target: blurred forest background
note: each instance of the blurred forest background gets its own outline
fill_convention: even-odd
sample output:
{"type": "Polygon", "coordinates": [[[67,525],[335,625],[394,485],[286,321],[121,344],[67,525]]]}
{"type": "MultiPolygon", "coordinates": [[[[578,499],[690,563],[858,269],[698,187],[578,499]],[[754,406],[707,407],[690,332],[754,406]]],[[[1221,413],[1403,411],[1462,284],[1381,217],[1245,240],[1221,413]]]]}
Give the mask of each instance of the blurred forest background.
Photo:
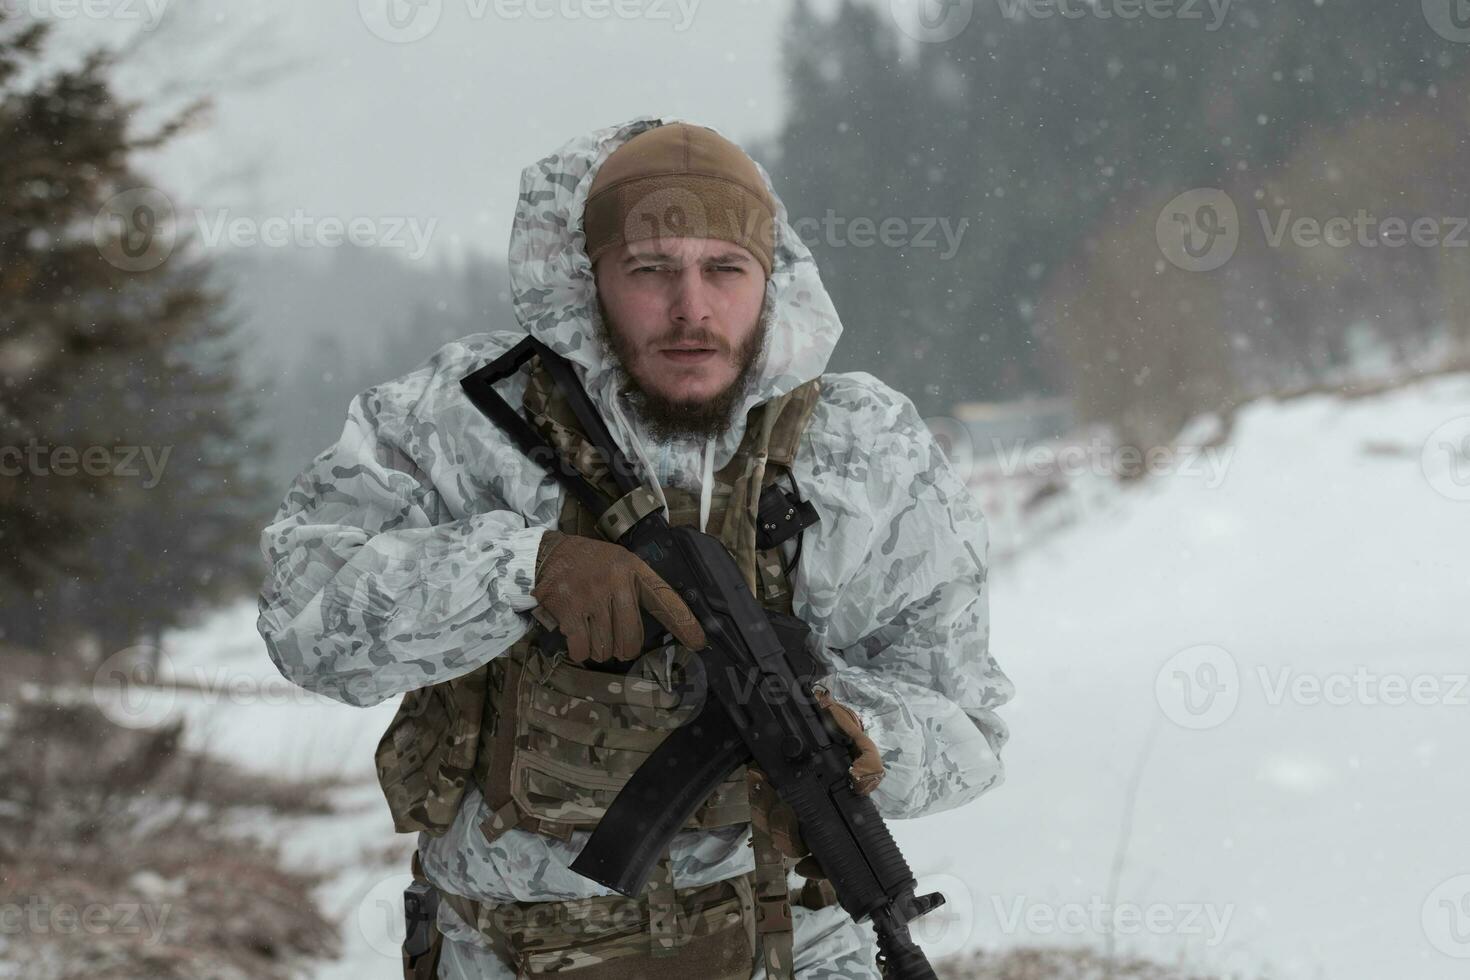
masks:
{"type": "MultiPolygon", "coordinates": [[[[1215,31],[1179,18],[1081,20],[1060,31],[1047,19],[1004,16],[1005,5],[977,4],[969,28],[948,43],[911,45],[879,5],[844,1],[834,16],[795,2],[784,38],[789,113],[776,136],[747,142],[775,178],[793,219],[942,219],[969,224],[955,247],[866,248],[820,233],[807,236],[846,327],[831,370],[869,370],[912,397],[925,416],[948,416],[957,404],[1064,396],[1077,423],[1104,422],[1121,441],[1166,446],[1188,420],[1268,393],[1338,385],[1454,362],[1470,337],[1470,248],[1268,247],[1252,213],[1433,218],[1470,214],[1465,168],[1470,132],[1470,48],[1439,36],[1416,5],[1344,0],[1330,4],[1238,2],[1215,31]],[[1222,188],[1241,209],[1237,256],[1217,272],[1193,273],[1164,261],[1155,228],[1166,202],[1194,188],[1222,188]]],[[[13,16],[6,25],[0,215],[0,409],[6,444],[174,446],[167,479],[147,491],[119,479],[20,477],[0,481],[0,529],[8,549],[2,641],[40,650],[91,640],[108,652],[159,632],[198,604],[252,592],[259,571],[254,537],[294,474],[337,436],[348,400],[366,387],[411,368],[443,341],[512,322],[503,255],[486,255],[460,269],[347,246],[322,254],[264,249],[209,254],[180,245],[168,263],[147,273],[126,273],[99,257],[90,220],[109,197],[145,181],[129,168],[128,153],[168,139],[171,131],[129,132],[130,104],[107,86],[106,61],[46,77],[13,16]]]]}
{"type": "MultiPolygon", "coordinates": [[[[977,4],[969,28],[945,44],[911,44],[880,4],[845,0],[833,13],[797,0],[783,36],[787,114],[776,133],[744,141],[773,175],[793,217],[968,219],[958,250],[866,248],[809,240],[846,328],[830,370],[868,370],[912,397],[926,416],[949,416],[960,403],[1065,399],[1072,424],[1104,425],[1119,441],[1166,446],[1191,419],[1273,393],[1362,387],[1464,364],[1470,337],[1470,248],[1266,246],[1254,214],[1470,216],[1470,48],[1436,33],[1417,3],[1237,1],[1216,31],[1175,17],[1077,21],[1065,30],[1042,18],[1005,16],[1006,4],[977,4]],[[1241,210],[1241,241],[1235,257],[1215,272],[1192,272],[1165,260],[1156,228],[1168,201],[1199,187],[1222,189],[1241,210]]],[[[461,265],[409,263],[372,249],[341,247],[324,256],[266,249],[216,253],[182,241],[165,263],[140,272],[126,268],[151,229],[93,223],[109,198],[149,182],[133,159],[186,131],[208,128],[207,98],[149,129],[136,126],[139,105],[109,81],[119,54],[99,53],[74,69],[47,69],[48,25],[0,7],[0,446],[171,448],[157,485],[98,472],[61,479],[25,469],[0,479],[0,661],[12,683],[62,665],[91,671],[113,652],[149,643],[202,610],[253,595],[263,574],[256,539],[295,472],[336,437],[352,395],[414,366],[445,340],[512,323],[503,254],[461,265]]],[[[40,819],[12,798],[0,824],[40,819]]]]}

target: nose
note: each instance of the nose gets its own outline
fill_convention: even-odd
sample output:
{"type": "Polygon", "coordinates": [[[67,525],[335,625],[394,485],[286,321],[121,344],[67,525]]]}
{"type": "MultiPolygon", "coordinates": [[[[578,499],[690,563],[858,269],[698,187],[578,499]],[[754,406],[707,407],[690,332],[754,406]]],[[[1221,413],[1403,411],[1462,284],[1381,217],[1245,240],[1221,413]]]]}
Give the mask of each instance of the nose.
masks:
{"type": "Polygon", "coordinates": [[[670,316],[673,321],[688,326],[705,325],[713,317],[708,289],[698,263],[691,263],[679,272],[671,299],[670,316]]]}

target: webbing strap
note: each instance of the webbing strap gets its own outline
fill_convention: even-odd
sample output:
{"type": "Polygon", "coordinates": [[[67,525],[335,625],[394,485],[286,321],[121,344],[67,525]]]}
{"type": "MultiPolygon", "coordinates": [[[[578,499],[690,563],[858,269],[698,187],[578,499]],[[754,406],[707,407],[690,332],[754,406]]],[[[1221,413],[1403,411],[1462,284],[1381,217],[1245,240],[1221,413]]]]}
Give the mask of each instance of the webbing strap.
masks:
{"type": "Polygon", "coordinates": [[[794,937],[790,895],[787,884],[788,870],[786,861],[772,833],[772,811],[777,799],[763,772],[752,766],[747,770],[755,867],[756,932],[760,934],[763,958],[766,966],[768,980],[791,980],[794,976],[794,937]]]}
{"type": "Polygon", "coordinates": [[[487,928],[486,916],[482,915],[483,906],[474,900],[438,889],[442,901],[448,904],[462,921],[479,932],[487,940],[498,957],[520,976],[519,956],[510,945],[504,933],[492,928],[487,928]]]}
{"type": "Polygon", "coordinates": [[[658,862],[646,890],[647,894],[650,940],[650,955],[656,957],[675,955],[679,947],[688,939],[688,935],[681,935],[673,873],[671,852],[667,849],[658,862]]]}

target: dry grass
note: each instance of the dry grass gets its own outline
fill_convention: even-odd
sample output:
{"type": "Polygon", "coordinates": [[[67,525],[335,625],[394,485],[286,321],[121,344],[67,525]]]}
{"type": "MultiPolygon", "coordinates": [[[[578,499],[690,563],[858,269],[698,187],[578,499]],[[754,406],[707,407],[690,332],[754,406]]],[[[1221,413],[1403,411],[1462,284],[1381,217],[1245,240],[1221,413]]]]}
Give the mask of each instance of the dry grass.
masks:
{"type": "Polygon", "coordinates": [[[9,705],[0,736],[0,863],[0,959],[28,980],[111,980],[115,978],[287,980],[305,959],[340,955],[338,929],[320,913],[311,896],[322,877],[285,868],[276,849],[226,831],[243,808],[266,808],[289,814],[330,812],[325,788],[249,774],[181,747],[182,725],[140,732],[114,726],[90,703],[64,705],[37,701],[9,705]]]}
{"type": "Polygon", "coordinates": [[[947,959],[935,964],[937,976],[942,980],[1218,980],[1213,977],[1179,967],[1173,967],[1129,957],[1117,957],[1111,961],[1099,951],[1082,948],[1019,948],[1000,953],[980,952],[947,959]]]}

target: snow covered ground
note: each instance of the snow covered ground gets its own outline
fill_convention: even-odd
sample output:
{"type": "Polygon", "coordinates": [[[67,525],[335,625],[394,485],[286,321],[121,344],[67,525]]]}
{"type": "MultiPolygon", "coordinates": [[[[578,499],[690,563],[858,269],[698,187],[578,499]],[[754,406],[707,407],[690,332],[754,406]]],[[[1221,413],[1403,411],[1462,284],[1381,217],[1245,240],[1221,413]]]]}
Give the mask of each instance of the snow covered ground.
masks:
{"type": "Polygon", "coordinates": [[[311,694],[283,680],[269,659],[255,626],[254,604],[243,604],[215,615],[195,628],[167,634],[160,673],[199,691],[168,691],[128,686],[129,703],[110,702],[109,714],[126,724],[146,724],[182,713],[187,719],[187,743],[256,770],[343,780],[347,783],[333,798],[340,811],[332,817],[271,818],[247,829],[279,844],[290,865],[326,870],[334,875],[315,896],[327,916],[341,922],[344,956],[311,972],[313,980],[361,980],[401,976],[402,892],[411,879],[407,869],[415,837],[395,834],[375,778],[373,755],[379,737],[393,716],[396,701],[361,710],[311,694]]]}
{"type": "MultiPolygon", "coordinates": [[[[1470,958],[1470,628],[1470,500],[1470,462],[1447,455],[1470,428],[1470,377],[1462,374],[1367,400],[1315,398],[1250,406],[1238,421],[1220,480],[1201,472],[1157,476],[1119,493],[992,570],[993,650],[1017,686],[1006,786],[963,809],[894,827],[917,873],[950,899],[919,931],[932,955],[982,945],[1098,943],[1112,920],[1119,949],[1250,976],[1344,980],[1464,977],[1470,958]],[[1124,819],[1128,783],[1147,748],[1115,903],[1108,886],[1124,819]]],[[[255,632],[253,607],[242,606],[165,640],[170,671],[205,688],[162,706],[191,715],[194,740],[249,766],[347,777],[346,816],[286,824],[283,842],[292,858],[341,871],[319,897],[344,923],[345,957],[316,974],[333,980],[397,975],[397,910],[411,838],[394,836],[373,778],[372,752],[393,705],[358,710],[297,692],[276,675],[255,632]]]]}
{"type": "Polygon", "coordinates": [[[1007,784],[989,798],[899,831],[916,869],[946,871],[972,913],[952,916],[939,938],[943,944],[1069,943],[1094,938],[1105,909],[1130,776],[1155,730],[1138,792],[1132,834],[1117,898],[1119,946],[1167,960],[1182,952],[1219,970],[1260,968],[1270,976],[1362,980],[1465,977],[1469,969],[1470,920],[1470,752],[1470,532],[1470,459],[1451,460],[1446,443],[1470,449],[1470,378],[1460,374],[1375,398],[1347,401],[1323,397],[1250,406],[1237,421],[1224,480],[1161,476],[1117,495],[1110,509],[1051,536],[992,573],[993,651],[1016,684],[1007,784]]]}

